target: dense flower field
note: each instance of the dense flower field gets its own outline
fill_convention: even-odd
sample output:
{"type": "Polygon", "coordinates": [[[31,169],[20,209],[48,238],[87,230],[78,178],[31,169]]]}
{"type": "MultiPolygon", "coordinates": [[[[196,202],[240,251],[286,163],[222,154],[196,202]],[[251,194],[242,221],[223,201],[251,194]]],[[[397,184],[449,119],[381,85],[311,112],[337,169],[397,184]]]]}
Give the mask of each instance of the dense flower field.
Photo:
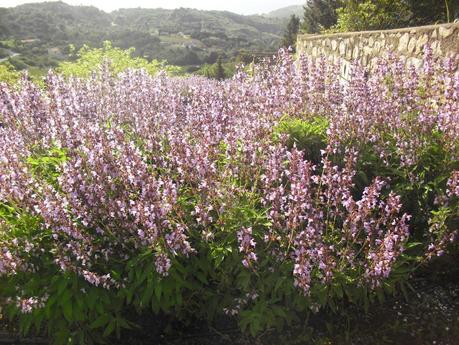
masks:
{"type": "Polygon", "coordinates": [[[24,78],[17,87],[0,85],[0,294],[6,313],[19,321],[25,334],[34,326],[49,333],[57,343],[89,343],[133,325],[123,312],[128,307],[185,317],[191,314],[209,318],[224,312],[239,317],[241,327],[256,333],[263,328],[292,321],[296,314],[335,309],[344,303],[357,303],[367,308],[372,300],[405,288],[406,281],[416,268],[457,245],[459,184],[459,82],[457,57],[435,62],[427,47],[422,70],[406,69],[398,57],[384,57],[371,73],[356,65],[349,83],[340,80],[339,66],[302,57],[297,62],[284,50],[275,59],[240,72],[230,80],[220,82],[201,78],[172,78],[162,74],[152,76],[141,70],[129,70],[113,77],[105,65],[89,79],[68,79],[50,72],[42,89],[24,78]]]}

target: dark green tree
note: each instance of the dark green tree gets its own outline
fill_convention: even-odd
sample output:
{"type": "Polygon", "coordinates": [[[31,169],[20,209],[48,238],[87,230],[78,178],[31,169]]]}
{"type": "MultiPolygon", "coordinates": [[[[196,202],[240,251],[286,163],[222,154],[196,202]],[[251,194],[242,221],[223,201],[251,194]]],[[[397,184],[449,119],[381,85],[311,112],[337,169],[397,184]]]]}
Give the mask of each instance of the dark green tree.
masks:
{"type": "Polygon", "coordinates": [[[338,19],[335,29],[342,32],[349,31],[379,30],[421,25],[426,25],[438,23],[451,22],[459,16],[459,0],[342,0],[342,7],[337,9],[338,19]]]}
{"type": "Polygon", "coordinates": [[[337,23],[337,15],[336,10],[343,5],[343,0],[309,0],[304,7],[304,18],[303,23],[302,30],[307,33],[318,33],[322,31],[330,28],[337,23]]]}
{"type": "Polygon", "coordinates": [[[412,13],[412,18],[410,22],[411,25],[425,25],[437,23],[442,22],[450,22],[459,17],[459,0],[407,0],[409,6],[412,13]]]}
{"type": "Polygon", "coordinates": [[[377,30],[397,28],[407,26],[412,15],[407,1],[403,0],[345,0],[342,7],[337,9],[338,17],[337,27],[339,31],[354,31],[377,30]]]}
{"type": "Polygon", "coordinates": [[[300,18],[293,14],[290,18],[285,32],[282,41],[282,47],[286,48],[290,47],[295,51],[296,42],[298,33],[300,28],[300,18]]]}
{"type": "Polygon", "coordinates": [[[223,65],[222,58],[220,55],[217,60],[216,67],[215,77],[217,80],[221,80],[225,79],[225,71],[223,65]]]}

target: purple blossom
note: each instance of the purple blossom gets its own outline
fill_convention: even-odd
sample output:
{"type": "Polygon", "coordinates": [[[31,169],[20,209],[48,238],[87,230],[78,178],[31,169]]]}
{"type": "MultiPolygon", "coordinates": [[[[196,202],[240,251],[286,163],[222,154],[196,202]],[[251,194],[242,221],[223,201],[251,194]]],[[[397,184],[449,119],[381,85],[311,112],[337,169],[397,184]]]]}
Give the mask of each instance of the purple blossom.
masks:
{"type": "Polygon", "coordinates": [[[257,256],[254,251],[256,248],[256,243],[253,237],[252,232],[252,227],[244,227],[237,232],[237,238],[239,245],[239,251],[244,254],[244,259],[241,261],[246,268],[254,266],[252,265],[257,262],[257,256]]]}
{"type": "MultiPolygon", "coordinates": [[[[40,219],[43,230],[51,233],[49,254],[58,268],[78,274],[91,284],[108,288],[122,286],[109,274],[111,261],[123,262],[149,249],[157,253],[153,264],[160,275],[167,275],[175,256],[189,257],[200,233],[209,246],[226,235],[226,220],[245,197],[253,198],[257,207],[265,211],[266,219],[262,226],[244,223],[236,225],[231,238],[236,238],[244,266],[253,268],[261,253],[272,256],[276,265],[288,260],[292,263],[295,285],[307,295],[314,283],[331,283],[337,271],[364,271],[361,282],[376,286],[390,275],[408,240],[409,215],[403,213],[400,196],[390,191],[389,181],[376,177],[358,197],[354,193],[354,181],[362,147],[371,148],[386,165],[394,164],[408,170],[415,166],[436,132],[441,134],[441,145],[452,159],[458,159],[456,146],[459,139],[459,77],[455,71],[457,57],[435,62],[427,46],[422,70],[406,69],[396,56],[381,59],[370,72],[354,64],[348,86],[343,84],[339,76],[340,64],[300,56],[298,62],[284,49],[272,60],[255,65],[251,74],[240,69],[232,80],[218,82],[198,77],[170,78],[162,74],[153,77],[141,70],[128,70],[117,76],[107,75],[107,65],[87,80],[63,77],[50,71],[43,90],[24,78],[17,89],[0,83],[0,203],[40,219]],[[325,117],[329,124],[326,147],[318,164],[307,161],[302,150],[286,148],[286,134],[274,142],[273,130],[284,115],[306,121],[317,116],[325,117]],[[57,179],[51,181],[35,171],[29,161],[54,150],[62,151],[66,158],[56,169],[57,179]],[[252,227],[264,241],[255,242],[252,227]]],[[[1,221],[0,272],[5,276],[32,269],[42,248],[17,240],[6,221],[1,221]]],[[[435,221],[431,227],[433,239],[426,255],[444,252],[447,243],[456,240],[455,231],[435,221]]],[[[453,171],[448,181],[445,195],[438,195],[439,208],[450,207],[459,195],[459,172],[453,171]]]]}
{"type": "Polygon", "coordinates": [[[163,253],[161,253],[156,256],[155,263],[156,271],[162,276],[167,276],[169,270],[171,266],[171,262],[167,255],[163,253]]]}

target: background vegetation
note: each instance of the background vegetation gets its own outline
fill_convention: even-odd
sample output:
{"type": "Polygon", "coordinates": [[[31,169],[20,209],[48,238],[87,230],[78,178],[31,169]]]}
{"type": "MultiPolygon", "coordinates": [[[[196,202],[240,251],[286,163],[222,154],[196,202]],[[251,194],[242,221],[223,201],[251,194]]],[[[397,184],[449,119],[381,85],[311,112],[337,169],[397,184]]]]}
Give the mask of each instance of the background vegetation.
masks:
{"type": "MultiPolygon", "coordinates": [[[[94,7],[71,6],[61,2],[48,2],[22,5],[12,8],[0,8],[0,48],[6,48],[20,54],[10,59],[10,63],[18,70],[33,67],[45,69],[57,66],[58,62],[69,59],[69,45],[71,44],[78,50],[85,45],[95,48],[101,47],[103,41],[111,41],[114,46],[122,49],[135,48],[134,55],[142,57],[150,61],[155,59],[161,61],[166,60],[169,64],[184,66],[198,66],[205,63],[214,64],[220,55],[226,60],[237,56],[241,49],[257,51],[276,51],[279,45],[281,35],[287,21],[281,12],[278,16],[244,16],[228,12],[208,11],[181,8],[174,10],[152,9],[124,9],[108,13],[99,10],[94,7]]],[[[7,52],[0,50],[0,55],[7,56],[7,52]]]]}
{"type": "Polygon", "coordinates": [[[363,0],[311,0],[304,8],[304,12],[303,31],[307,33],[316,33],[326,31],[340,32],[353,31],[388,29],[412,26],[433,24],[438,23],[451,22],[459,16],[459,3],[454,0],[363,0]]]}

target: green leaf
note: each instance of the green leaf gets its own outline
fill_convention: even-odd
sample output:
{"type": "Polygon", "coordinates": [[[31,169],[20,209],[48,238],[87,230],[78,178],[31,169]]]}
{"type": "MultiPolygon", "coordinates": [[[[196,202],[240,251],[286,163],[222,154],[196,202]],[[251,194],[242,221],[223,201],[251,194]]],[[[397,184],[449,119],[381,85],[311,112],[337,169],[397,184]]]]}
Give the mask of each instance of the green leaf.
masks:
{"type": "Polygon", "coordinates": [[[332,289],[333,293],[340,299],[342,299],[344,295],[342,286],[340,285],[342,284],[336,283],[338,284],[333,284],[332,289]]]}
{"type": "Polygon", "coordinates": [[[250,330],[251,336],[254,337],[259,333],[261,329],[260,324],[260,319],[257,317],[255,317],[251,320],[249,328],[250,330]]]}
{"type": "Polygon", "coordinates": [[[73,321],[73,307],[71,299],[70,301],[69,299],[66,303],[62,304],[63,314],[67,321],[73,321]]]}
{"type": "Polygon", "coordinates": [[[183,301],[182,295],[180,290],[179,288],[176,292],[176,303],[178,306],[182,305],[183,301]]]}
{"type": "Polygon", "coordinates": [[[423,244],[422,242],[410,242],[406,244],[405,248],[408,249],[420,246],[420,245],[424,245],[423,244]]]}
{"type": "Polygon", "coordinates": [[[160,311],[160,305],[158,301],[159,300],[153,299],[151,301],[151,307],[152,311],[156,314],[160,311]]]}
{"type": "Polygon", "coordinates": [[[111,316],[107,313],[100,315],[97,319],[90,324],[90,328],[93,329],[95,329],[103,327],[109,322],[111,317],[109,317],[111,316]]]}
{"type": "Polygon", "coordinates": [[[117,325],[117,322],[116,324],[117,319],[114,319],[110,321],[108,325],[105,329],[102,336],[107,337],[112,334],[115,329],[117,325]]]}
{"type": "Polygon", "coordinates": [[[196,274],[196,276],[201,283],[206,284],[208,283],[206,275],[202,272],[201,271],[197,271],[196,274]]]}
{"type": "Polygon", "coordinates": [[[274,289],[274,292],[277,292],[278,290],[282,285],[285,282],[286,278],[284,277],[279,277],[276,282],[274,289]]]}
{"type": "Polygon", "coordinates": [[[128,322],[126,319],[119,317],[118,316],[117,322],[119,326],[120,327],[124,329],[131,329],[133,328],[128,322]]]}
{"type": "Polygon", "coordinates": [[[154,291],[154,289],[145,288],[143,293],[141,297],[141,304],[144,305],[148,305],[150,300],[153,295],[154,291]]]}
{"type": "Polygon", "coordinates": [[[385,299],[385,298],[384,294],[383,289],[379,288],[376,291],[376,295],[378,299],[380,304],[384,304],[383,303],[385,299]]]}
{"type": "Polygon", "coordinates": [[[162,286],[161,281],[158,281],[154,288],[154,292],[156,297],[158,301],[161,299],[162,291],[162,286]]]}
{"type": "Polygon", "coordinates": [[[97,290],[94,289],[96,288],[90,288],[88,294],[87,292],[85,300],[86,299],[89,309],[93,309],[96,305],[98,299],[98,295],[97,290]]]}

